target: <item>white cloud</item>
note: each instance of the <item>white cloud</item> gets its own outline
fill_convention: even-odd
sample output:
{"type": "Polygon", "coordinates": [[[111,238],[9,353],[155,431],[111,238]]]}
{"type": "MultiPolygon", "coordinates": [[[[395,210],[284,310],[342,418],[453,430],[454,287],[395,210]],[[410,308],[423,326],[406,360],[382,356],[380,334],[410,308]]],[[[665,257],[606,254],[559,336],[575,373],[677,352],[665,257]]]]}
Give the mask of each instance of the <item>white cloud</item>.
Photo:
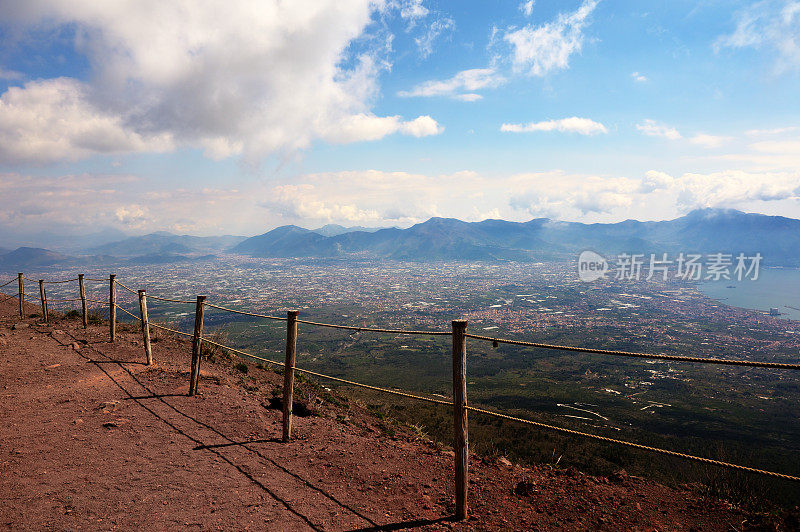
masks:
{"type": "Polygon", "coordinates": [[[503,124],[500,131],[519,133],[523,132],[550,131],[571,132],[585,135],[604,134],[608,132],[607,128],[602,124],[587,118],[572,117],[556,120],[550,120],[525,124],[503,124]]]}
{"type": "Polygon", "coordinates": [[[422,137],[441,133],[445,129],[429,116],[422,116],[410,121],[403,121],[400,116],[379,117],[372,114],[359,114],[346,117],[338,122],[331,125],[330,130],[320,132],[328,141],[334,143],[348,143],[362,141],[376,140],[397,132],[417,137],[422,137]]]}
{"type": "Polygon", "coordinates": [[[706,174],[686,173],[675,184],[679,191],[678,203],[688,208],[707,207],[728,207],[754,201],[776,201],[790,199],[800,199],[800,172],[774,172],[756,173],[737,170],[731,170],[706,174]]]}
{"type": "Polygon", "coordinates": [[[431,12],[422,4],[422,0],[407,0],[400,3],[399,8],[401,18],[408,21],[410,28],[414,26],[417,20],[424,18],[431,12]]]}
{"type": "Polygon", "coordinates": [[[492,88],[502,85],[506,80],[493,67],[484,69],[470,69],[459,72],[451,78],[444,80],[431,80],[420,84],[407,91],[400,91],[397,96],[406,97],[422,97],[447,96],[473,102],[481,96],[463,94],[464,90],[469,93],[486,88],[492,88]]]}
{"type": "Polygon", "coordinates": [[[0,160],[22,162],[48,162],[60,160],[74,161],[97,153],[116,153],[138,151],[162,152],[174,149],[173,137],[168,133],[139,134],[129,129],[118,115],[100,110],[89,103],[84,85],[68,77],[48,80],[29,82],[22,87],[10,87],[0,98],[0,160]]]}
{"type": "Polygon", "coordinates": [[[587,19],[598,4],[598,0],[584,0],[583,4],[573,13],[561,13],[555,21],[540,26],[528,25],[505,34],[504,40],[512,45],[514,51],[513,62],[515,70],[524,71],[533,76],[543,76],[553,70],[567,69],[570,56],[581,51],[584,39],[583,29],[587,24],[587,19]]]}
{"type": "Polygon", "coordinates": [[[641,74],[638,72],[633,72],[631,75],[632,79],[637,82],[643,83],[648,81],[648,79],[645,75],[641,74]]]}
{"type": "Polygon", "coordinates": [[[793,69],[800,68],[800,2],[793,0],[765,0],[751,5],[737,13],[736,20],[736,27],[733,33],[719,37],[714,44],[715,51],[719,51],[723,48],[743,48],[750,47],[759,48],[766,47],[771,49],[777,56],[775,63],[775,69],[778,73],[793,69]]]}
{"type": "Polygon", "coordinates": [[[646,119],[641,123],[636,125],[636,128],[644,134],[650,136],[656,136],[666,138],[672,140],[676,140],[682,138],[681,134],[674,128],[657,122],[650,119],[646,119]]]}
{"type": "Polygon", "coordinates": [[[752,129],[745,132],[746,135],[751,136],[764,136],[781,135],[787,133],[792,133],[798,131],[800,131],[800,127],[796,126],[785,127],[768,129],[752,129]]]}
{"type": "Polygon", "coordinates": [[[474,93],[466,93],[464,94],[460,94],[453,96],[456,99],[467,102],[472,102],[480,100],[484,97],[480,94],[474,93]]]}
{"type": "Polygon", "coordinates": [[[700,133],[689,138],[689,141],[694,144],[707,148],[717,148],[732,140],[732,137],[711,135],[700,133]]]}
{"type": "Polygon", "coordinates": [[[564,219],[576,212],[585,215],[591,213],[607,213],[633,205],[635,192],[640,188],[640,183],[633,179],[617,177],[613,178],[589,175],[579,175],[557,171],[541,173],[519,174],[512,177],[515,183],[508,203],[516,209],[525,211],[531,215],[564,219]]]}
{"type": "Polygon", "coordinates": [[[535,2],[535,0],[529,0],[522,2],[519,6],[519,8],[525,15],[529,17],[532,13],[535,2]]]}
{"type": "Polygon", "coordinates": [[[388,43],[380,39],[361,39],[359,57],[352,58],[351,43],[365,34],[375,12],[386,6],[371,0],[322,0],[207,3],[199,4],[190,0],[99,3],[92,0],[45,0],[7,5],[0,13],[0,24],[30,29],[28,39],[47,38],[46,29],[56,32],[67,25],[76,28],[76,50],[87,56],[92,71],[87,83],[64,79],[33,82],[3,94],[4,106],[0,108],[0,137],[20,136],[27,139],[19,158],[10,148],[3,151],[4,162],[86,157],[93,153],[160,150],[172,146],[200,147],[216,159],[240,154],[253,161],[268,154],[303,149],[316,139],[338,142],[381,138],[378,131],[403,133],[410,128],[385,126],[396,118],[374,116],[369,110],[378,93],[377,76],[389,64],[383,59],[388,43]],[[67,109],[70,124],[59,123],[58,114],[67,109]],[[93,141],[87,143],[79,132],[97,132],[93,141]],[[54,145],[57,150],[49,153],[41,148],[54,145]]]}
{"type": "Polygon", "coordinates": [[[439,134],[445,129],[437,123],[434,119],[429,116],[425,115],[419,117],[412,121],[403,122],[400,126],[399,130],[405,134],[417,137],[421,137],[439,134]]]}
{"type": "Polygon", "coordinates": [[[24,75],[21,73],[16,71],[4,69],[1,65],[0,68],[0,78],[5,80],[14,81],[20,80],[24,78],[24,75]]]}
{"type": "Polygon", "coordinates": [[[429,24],[425,33],[414,39],[421,57],[426,59],[433,51],[433,44],[442,34],[451,33],[455,28],[455,22],[452,18],[446,17],[440,17],[429,24]]]}
{"type": "Polygon", "coordinates": [[[645,173],[645,177],[642,181],[640,189],[642,192],[647,193],[653,192],[659,190],[666,190],[674,184],[675,180],[672,176],[662,171],[650,170],[645,173]]]}

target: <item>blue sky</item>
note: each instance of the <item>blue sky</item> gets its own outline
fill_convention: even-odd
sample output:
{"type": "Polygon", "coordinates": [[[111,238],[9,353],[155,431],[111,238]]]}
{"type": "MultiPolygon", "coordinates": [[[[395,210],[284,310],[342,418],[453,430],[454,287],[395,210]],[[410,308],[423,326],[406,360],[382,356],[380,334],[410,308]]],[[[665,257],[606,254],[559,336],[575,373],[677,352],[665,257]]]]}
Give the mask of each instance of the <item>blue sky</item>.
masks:
{"type": "Polygon", "coordinates": [[[574,0],[428,2],[424,0],[255,2],[235,1],[199,6],[194,2],[113,2],[34,0],[23,3],[4,2],[0,14],[0,228],[7,236],[54,229],[72,233],[111,226],[133,234],[159,230],[199,234],[256,234],[288,222],[310,227],[331,223],[374,226],[407,226],[434,216],[523,220],[539,216],[588,222],[672,218],[699,207],[725,207],[800,218],[800,2],[794,0],[661,2],[574,0]]]}

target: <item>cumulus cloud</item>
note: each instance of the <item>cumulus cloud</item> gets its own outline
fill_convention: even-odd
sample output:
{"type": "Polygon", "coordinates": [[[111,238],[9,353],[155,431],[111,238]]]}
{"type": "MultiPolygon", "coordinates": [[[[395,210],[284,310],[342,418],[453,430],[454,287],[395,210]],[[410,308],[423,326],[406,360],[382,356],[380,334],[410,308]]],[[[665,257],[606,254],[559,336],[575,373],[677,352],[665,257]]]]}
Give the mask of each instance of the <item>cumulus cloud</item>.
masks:
{"type": "Polygon", "coordinates": [[[519,29],[507,31],[503,39],[513,47],[513,66],[518,71],[524,71],[533,76],[543,76],[552,70],[562,70],[568,68],[570,56],[581,51],[584,40],[584,29],[588,22],[588,18],[598,4],[598,0],[584,0],[583,4],[573,13],[560,13],[556,20],[540,26],[527,25],[519,29]]]}
{"type": "Polygon", "coordinates": [[[688,208],[705,207],[735,206],[743,203],[755,201],[776,201],[789,199],[800,200],[800,172],[771,172],[757,173],[734,170],[706,174],[694,173],[686,173],[675,184],[679,191],[678,203],[688,208]]]}
{"type": "Polygon", "coordinates": [[[140,134],[128,128],[120,117],[112,112],[106,112],[93,106],[86,96],[86,86],[67,77],[26,83],[23,87],[10,87],[0,98],[0,160],[23,162],[45,162],[61,160],[73,161],[98,153],[116,153],[136,151],[164,152],[175,148],[171,133],[157,132],[140,134]]]}
{"type": "Polygon", "coordinates": [[[641,123],[636,125],[637,130],[648,136],[656,136],[666,138],[672,140],[676,140],[682,138],[682,136],[675,128],[662,124],[650,119],[646,119],[641,123]]]}
{"type": "Polygon", "coordinates": [[[500,131],[519,133],[525,132],[546,131],[556,131],[577,133],[583,135],[591,135],[608,132],[607,128],[602,124],[587,118],[572,117],[556,120],[550,120],[525,124],[503,124],[500,131]]]}
{"type": "MultiPolygon", "coordinates": [[[[337,142],[382,138],[376,132],[401,133],[418,129],[386,125],[400,120],[375,115],[369,110],[378,92],[377,77],[388,65],[384,57],[388,43],[363,38],[357,47],[350,46],[366,33],[375,11],[387,6],[370,0],[312,0],[292,2],[267,1],[254,4],[243,0],[217,4],[200,4],[187,0],[168,2],[99,3],[91,0],[67,2],[40,0],[5,6],[0,13],[0,24],[34,30],[27,34],[30,39],[41,38],[44,30],[58,31],[67,26],[76,28],[75,49],[87,57],[92,71],[88,82],[63,79],[32,82],[3,94],[0,109],[0,136],[18,135],[28,140],[2,152],[5,162],[29,161],[38,150],[40,161],[60,157],[39,148],[54,143],[53,128],[62,128],[58,155],[75,148],[68,158],[84,157],[92,153],[162,150],[177,146],[199,147],[215,158],[239,155],[256,160],[270,153],[303,149],[316,139],[337,142]],[[68,111],[69,127],[58,124],[56,118],[62,110],[68,111]],[[84,132],[95,133],[93,142],[84,142],[84,132]]],[[[421,11],[411,5],[408,18],[421,11]]]]}
{"type": "Polygon", "coordinates": [[[800,68],[800,2],[793,0],[765,0],[751,5],[736,14],[736,28],[731,34],[720,36],[713,45],[717,52],[724,48],[769,48],[776,54],[775,69],[777,73],[800,68]]]}
{"type": "Polygon", "coordinates": [[[578,175],[558,171],[541,173],[519,174],[514,176],[515,186],[508,203],[515,209],[523,210],[534,216],[545,216],[561,219],[576,211],[584,215],[591,213],[607,213],[622,208],[626,208],[632,205],[635,193],[640,185],[636,180],[622,177],[607,177],[588,175],[578,175]]]}
{"type": "Polygon", "coordinates": [[[674,184],[675,180],[672,176],[662,171],[651,170],[646,172],[640,187],[640,191],[646,193],[654,192],[654,191],[667,189],[674,184]]]}
{"type": "Polygon", "coordinates": [[[461,71],[450,78],[445,80],[433,80],[424,82],[407,91],[398,92],[399,97],[423,97],[446,96],[468,101],[474,101],[482,97],[473,92],[481,89],[498,87],[507,81],[493,68],[484,68],[482,69],[472,69],[461,71]]]}

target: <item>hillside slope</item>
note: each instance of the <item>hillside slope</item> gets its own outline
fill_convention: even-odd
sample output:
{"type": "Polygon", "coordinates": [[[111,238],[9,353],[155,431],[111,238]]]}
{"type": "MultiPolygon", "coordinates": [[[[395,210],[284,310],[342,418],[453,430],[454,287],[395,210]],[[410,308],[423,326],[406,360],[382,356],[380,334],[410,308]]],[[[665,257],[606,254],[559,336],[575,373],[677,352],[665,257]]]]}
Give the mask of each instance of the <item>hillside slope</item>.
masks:
{"type": "Polygon", "coordinates": [[[0,302],[0,384],[3,390],[0,412],[0,449],[4,471],[0,485],[0,526],[16,529],[167,529],[195,527],[202,529],[337,530],[419,529],[660,530],[739,530],[748,517],[729,505],[622,474],[610,478],[592,477],[576,471],[540,467],[532,469],[471,457],[470,520],[455,524],[448,519],[453,510],[452,456],[398,426],[389,431],[387,424],[343,396],[332,396],[313,384],[302,384],[297,397],[317,413],[311,417],[295,417],[295,438],[288,444],[280,443],[281,413],[268,407],[270,394],[281,385],[281,375],[251,366],[247,376],[233,368],[233,363],[217,355],[218,364],[204,362],[199,397],[187,397],[190,343],[161,336],[153,343],[155,366],[144,367],[141,340],[135,326],[122,326],[116,344],[107,343],[107,326],[92,325],[84,332],[78,320],[54,319],[49,326],[16,317],[16,300],[0,302]]]}

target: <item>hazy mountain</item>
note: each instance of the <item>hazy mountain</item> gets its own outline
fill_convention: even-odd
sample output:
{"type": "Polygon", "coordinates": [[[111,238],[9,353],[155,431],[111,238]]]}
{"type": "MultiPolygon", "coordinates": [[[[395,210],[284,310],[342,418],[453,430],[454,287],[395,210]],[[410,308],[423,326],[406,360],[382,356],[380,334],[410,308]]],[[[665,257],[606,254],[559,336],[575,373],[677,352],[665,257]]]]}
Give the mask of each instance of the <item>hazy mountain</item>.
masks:
{"type": "Polygon", "coordinates": [[[42,248],[21,247],[13,251],[3,254],[0,258],[0,267],[7,269],[16,268],[36,268],[49,266],[71,260],[71,258],[61,254],[42,248]]]}
{"type": "Polygon", "coordinates": [[[105,254],[122,257],[158,255],[197,254],[208,254],[222,251],[243,241],[245,237],[227,235],[221,236],[201,237],[186,235],[177,235],[162,231],[142,236],[129,238],[95,247],[87,251],[97,254],[105,254]]]}
{"type": "Polygon", "coordinates": [[[347,227],[336,224],[326,224],[325,226],[311,230],[314,232],[327,237],[336,236],[342,234],[359,231],[371,233],[379,230],[383,228],[371,228],[360,226],[347,227]]]}
{"type": "Polygon", "coordinates": [[[40,247],[63,253],[76,253],[111,242],[121,240],[127,237],[126,233],[113,228],[102,228],[94,232],[89,233],[73,234],[45,231],[29,233],[15,233],[8,231],[0,231],[5,236],[0,239],[0,244],[6,247],[40,247]]]}
{"type": "Polygon", "coordinates": [[[700,209],[674,220],[653,222],[626,221],[610,224],[588,224],[537,219],[522,223],[499,220],[486,220],[479,222],[464,222],[456,219],[434,218],[406,229],[382,229],[370,233],[359,231],[327,236],[294,226],[284,226],[259,236],[250,238],[232,248],[232,252],[261,257],[367,257],[417,261],[446,260],[543,260],[575,257],[576,253],[588,248],[604,254],[632,253],[731,253],[762,254],[767,265],[800,265],[800,220],[720,209],[700,209]]]}

